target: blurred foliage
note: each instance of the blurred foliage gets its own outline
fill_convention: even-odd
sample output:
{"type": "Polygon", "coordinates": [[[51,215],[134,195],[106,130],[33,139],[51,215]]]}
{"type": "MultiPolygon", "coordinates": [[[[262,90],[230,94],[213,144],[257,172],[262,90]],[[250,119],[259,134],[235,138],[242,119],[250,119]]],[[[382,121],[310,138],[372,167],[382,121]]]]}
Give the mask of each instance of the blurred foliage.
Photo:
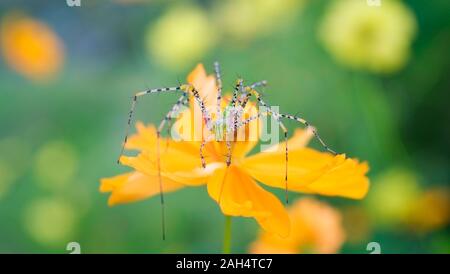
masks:
{"type": "MultiPolygon", "coordinates": [[[[373,64],[373,58],[382,65],[355,65],[351,59],[341,61],[325,41],[321,29],[334,3],[347,0],[282,0],[275,10],[271,0],[255,0],[252,5],[238,1],[81,0],[82,7],[67,7],[64,1],[5,0],[0,3],[1,37],[0,84],[0,252],[28,252],[65,253],[65,245],[73,240],[81,243],[81,252],[147,252],[219,252],[221,248],[224,218],[217,206],[208,196],[204,188],[192,188],[167,195],[167,241],[161,241],[159,199],[108,208],[106,196],[98,192],[99,178],[121,173],[128,170],[116,164],[132,93],[143,88],[176,85],[200,61],[212,70],[212,62],[217,59],[223,66],[225,88],[229,90],[238,74],[249,81],[266,79],[270,84],[264,93],[267,102],[280,106],[284,112],[302,115],[318,127],[323,138],[338,151],[369,162],[372,188],[364,201],[355,201],[333,198],[320,198],[342,211],[348,239],[340,252],[365,253],[367,242],[378,241],[384,253],[450,252],[450,239],[448,221],[448,204],[450,153],[449,70],[448,47],[450,43],[449,1],[441,0],[424,3],[418,0],[382,0],[382,6],[398,2],[408,10],[408,17],[415,22],[415,36],[409,34],[411,26],[386,19],[381,29],[376,18],[371,23],[381,36],[391,32],[406,40],[407,56],[395,51],[386,59],[400,65],[385,69],[381,58],[363,52],[372,45],[370,38],[359,42],[358,64],[373,64]],[[18,13],[26,17],[26,27],[15,25],[10,16],[18,13]],[[36,47],[11,47],[10,43],[29,43],[41,45],[39,53],[33,52],[36,47]],[[411,218],[411,209],[421,213],[411,218]],[[44,34],[32,34],[35,27],[44,34]],[[436,213],[432,219],[425,212],[436,213]]],[[[165,94],[146,97],[139,103],[137,119],[156,124],[176,99],[176,95],[165,94]]],[[[233,252],[246,252],[259,233],[252,219],[233,218],[233,252]]],[[[332,35],[345,33],[350,29],[334,26],[332,35]]],[[[379,44],[392,50],[391,40],[380,38],[379,44]]],[[[349,16],[362,11],[347,9],[349,16]]],[[[291,130],[299,125],[287,122],[291,130]]],[[[382,13],[381,18],[394,15],[382,13]]]]}

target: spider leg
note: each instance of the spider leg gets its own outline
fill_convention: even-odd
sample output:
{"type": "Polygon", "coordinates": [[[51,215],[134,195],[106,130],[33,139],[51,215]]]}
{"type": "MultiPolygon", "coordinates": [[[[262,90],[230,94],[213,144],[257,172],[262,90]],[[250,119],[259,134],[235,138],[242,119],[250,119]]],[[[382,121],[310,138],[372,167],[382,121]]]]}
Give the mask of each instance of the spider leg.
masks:
{"type": "MultiPolygon", "coordinates": [[[[167,136],[170,136],[171,132],[171,130],[173,122],[172,122],[174,117],[173,115],[169,117],[167,123],[168,124],[167,129],[167,136]]],[[[182,102],[180,107],[179,107],[172,113],[176,113],[179,110],[181,106],[185,106],[186,105],[189,103],[189,97],[188,97],[182,102]]],[[[165,151],[167,151],[169,144],[169,139],[167,139],[166,144],[165,151]]]]}
{"type": "MultiPolygon", "coordinates": [[[[234,99],[231,103],[231,111],[228,112],[232,114],[230,116],[226,115],[224,119],[225,123],[225,142],[227,149],[226,160],[226,164],[227,170],[231,164],[233,146],[232,145],[231,138],[235,139],[234,138],[235,129],[237,129],[237,123],[235,119],[233,118],[235,117],[234,110],[234,104],[236,103],[237,95],[237,90],[241,89],[240,88],[239,85],[239,79],[238,81],[235,90],[235,94],[233,95],[233,99],[234,99]],[[232,129],[234,130],[229,130],[232,129]]],[[[220,187],[220,189],[218,201],[219,205],[221,204],[221,200],[227,174],[227,171],[220,187]]],[[[242,81],[240,81],[241,83],[242,85],[242,81]]]]}
{"type": "MultiPolygon", "coordinates": [[[[330,149],[322,139],[318,133],[316,129],[316,128],[303,118],[287,114],[284,114],[272,111],[274,114],[282,118],[285,118],[299,122],[306,126],[306,127],[311,129],[313,133],[316,138],[324,148],[326,150],[334,155],[338,155],[337,154],[334,150],[330,149]]],[[[261,97],[261,96],[257,91],[253,89],[253,90],[249,89],[249,92],[253,93],[256,97],[260,105],[265,106],[263,107],[269,108],[269,106],[265,103],[261,97]]]]}
{"type": "Polygon", "coordinates": [[[243,83],[243,79],[238,79],[236,82],[235,86],[231,103],[231,107],[234,107],[236,104],[238,100],[238,92],[241,91],[242,91],[243,83]]]}
{"type": "Polygon", "coordinates": [[[185,91],[182,96],[178,99],[171,109],[160,123],[158,128],[158,132],[161,133],[166,123],[169,123],[172,119],[172,117],[177,110],[182,106],[185,101],[186,103],[186,98],[188,95],[185,91]]]}
{"type": "Polygon", "coordinates": [[[197,100],[202,110],[203,117],[207,122],[211,120],[207,112],[203,101],[200,97],[199,93],[193,86],[189,85],[184,85],[179,88],[183,91],[183,95],[179,98],[175,104],[169,112],[161,122],[158,128],[157,133],[157,146],[156,150],[157,158],[157,165],[160,194],[161,210],[162,222],[163,240],[165,240],[165,210],[163,188],[161,173],[160,145],[161,132],[166,122],[171,119],[173,114],[178,110],[183,103],[189,101],[189,92],[192,92],[194,96],[197,100]]]}
{"type": "MultiPolygon", "coordinates": [[[[186,105],[189,100],[188,92],[184,92],[182,96],[178,99],[171,109],[160,123],[158,129],[158,134],[160,135],[166,123],[168,124],[167,131],[168,136],[170,136],[170,131],[172,123],[172,118],[173,120],[174,116],[183,105],[186,105]]],[[[165,150],[167,151],[169,143],[169,138],[167,138],[166,143],[165,150]]]]}
{"type": "MultiPolygon", "coordinates": [[[[236,82],[233,94],[232,100],[229,107],[231,111],[230,110],[231,115],[230,118],[232,118],[233,122],[233,128],[235,129],[233,132],[233,136],[231,136],[234,140],[234,133],[236,132],[238,121],[238,117],[239,115],[236,108],[238,101],[238,92],[242,90],[243,84],[243,79],[238,79],[236,82]]],[[[230,135],[226,133],[226,137],[225,139],[227,148],[227,152],[226,161],[227,167],[231,165],[231,160],[232,154],[231,149],[232,145],[231,144],[230,135]]],[[[228,125],[227,123],[227,127],[228,129],[228,125]]]]}
{"type": "Polygon", "coordinates": [[[217,101],[216,110],[216,124],[218,123],[221,118],[221,114],[222,114],[221,110],[222,90],[222,82],[220,66],[219,62],[215,62],[214,65],[215,76],[217,88],[218,89],[217,98],[216,103],[217,101]]]}
{"type": "Polygon", "coordinates": [[[165,205],[164,200],[163,187],[161,173],[161,168],[160,149],[160,133],[158,130],[157,135],[157,146],[156,150],[157,156],[157,168],[159,185],[160,197],[161,210],[162,226],[162,239],[165,240],[165,205]]]}
{"type": "Polygon", "coordinates": [[[212,140],[213,135],[209,135],[206,139],[204,137],[202,140],[200,147],[200,155],[201,163],[203,168],[206,168],[206,162],[205,157],[203,152],[205,147],[207,143],[208,142],[212,140]]]}
{"type": "Polygon", "coordinates": [[[206,108],[205,104],[203,100],[200,96],[199,92],[195,89],[195,87],[191,85],[187,85],[186,89],[187,89],[188,92],[191,92],[194,97],[199,105],[200,108],[202,113],[202,118],[204,119],[206,126],[209,131],[212,131],[212,123],[211,125],[212,119],[206,108]]]}
{"type": "Polygon", "coordinates": [[[287,129],[280,120],[280,118],[285,118],[297,121],[301,123],[310,128],[315,136],[326,150],[334,155],[338,154],[334,150],[330,149],[320,137],[316,129],[305,120],[299,117],[291,115],[279,113],[271,110],[268,105],[264,102],[259,93],[256,90],[249,88],[246,90],[250,93],[254,94],[258,101],[260,105],[268,109],[268,113],[272,115],[279,123],[280,126],[284,132],[285,142],[286,146],[285,147],[286,155],[285,159],[286,165],[285,180],[286,184],[286,200],[288,203],[287,194],[287,179],[288,169],[287,171],[288,165],[288,147],[287,143],[288,137],[287,139],[288,134],[287,129]]]}
{"type": "Polygon", "coordinates": [[[136,93],[133,97],[131,108],[129,112],[125,136],[121,151],[119,158],[123,155],[124,148],[128,138],[129,130],[135,109],[137,103],[137,99],[142,96],[149,94],[173,91],[183,91],[183,100],[181,97],[169,113],[161,123],[157,131],[157,142],[156,147],[158,176],[159,184],[161,206],[162,226],[162,237],[165,241],[165,214],[164,191],[162,181],[161,172],[160,145],[161,131],[165,124],[172,116],[173,112],[177,110],[184,100],[184,97],[188,96],[190,92],[191,92],[198,102],[200,106],[202,111],[203,117],[209,126],[210,118],[205,107],[204,103],[201,98],[197,90],[191,85],[182,85],[174,87],[150,89],[146,90],[136,93]]]}
{"type": "Polygon", "coordinates": [[[251,86],[246,86],[244,89],[242,101],[242,108],[245,108],[247,103],[248,103],[249,99],[252,94],[251,90],[253,90],[258,87],[263,86],[264,88],[267,84],[267,82],[266,80],[262,80],[262,81],[255,82],[250,85],[251,86]]]}
{"type": "Polygon", "coordinates": [[[309,123],[309,122],[302,118],[295,116],[292,115],[279,113],[279,116],[283,118],[285,118],[299,122],[303,124],[308,128],[312,130],[313,133],[316,138],[324,148],[326,150],[334,155],[337,155],[337,153],[328,146],[322,139],[314,126],[309,123]]]}
{"type": "Polygon", "coordinates": [[[122,146],[117,162],[120,163],[120,158],[123,154],[126,143],[128,139],[128,136],[131,123],[137,102],[137,99],[142,96],[149,94],[156,93],[174,91],[178,91],[182,90],[183,85],[167,88],[162,88],[148,89],[137,93],[133,96],[132,101],[131,108],[128,115],[128,119],[125,134],[124,140],[122,146]]]}
{"type": "Polygon", "coordinates": [[[286,203],[289,203],[288,190],[288,152],[289,154],[288,147],[288,130],[284,124],[282,122],[279,115],[270,110],[268,110],[264,112],[259,112],[258,114],[251,116],[245,120],[238,124],[238,128],[242,127],[259,118],[263,115],[271,115],[278,123],[283,132],[285,143],[285,197],[286,203]]]}
{"type": "MultiPolygon", "coordinates": [[[[137,98],[148,94],[172,91],[177,91],[182,90],[182,86],[176,86],[178,87],[165,88],[147,89],[147,90],[136,93],[133,97],[131,108],[129,112],[126,130],[124,139],[119,157],[117,161],[119,163],[121,157],[123,153],[126,143],[128,139],[129,130],[135,109],[137,102],[137,98]]],[[[157,165],[159,182],[160,196],[161,205],[162,231],[162,237],[165,241],[165,212],[164,199],[162,182],[160,169],[159,148],[159,141],[160,135],[157,131],[157,165]]]]}
{"type": "MultiPolygon", "coordinates": [[[[226,139],[227,152],[226,159],[226,164],[227,170],[231,164],[232,151],[232,147],[231,142],[228,137],[228,134],[224,134],[226,135],[225,139],[226,139]]],[[[220,189],[218,201],[219,206],[221,203],[221,199],[225,183],[228,172],[226,172],[223,180],[221,184],[220,189]]]]}

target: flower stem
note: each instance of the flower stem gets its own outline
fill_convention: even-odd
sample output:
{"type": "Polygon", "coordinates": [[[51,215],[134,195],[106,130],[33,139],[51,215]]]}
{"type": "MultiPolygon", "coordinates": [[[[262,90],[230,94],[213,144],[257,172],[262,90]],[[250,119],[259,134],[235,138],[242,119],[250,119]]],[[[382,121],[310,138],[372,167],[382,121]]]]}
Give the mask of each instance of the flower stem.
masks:
{"type": "Polygon", "coordinates": [[[231,231],[232,217],[227,215],[226,214],[225,219],[224,235],[223,246],[223,254],[230,254],[231,248],[231,244],[232,236],[231,231]]]}

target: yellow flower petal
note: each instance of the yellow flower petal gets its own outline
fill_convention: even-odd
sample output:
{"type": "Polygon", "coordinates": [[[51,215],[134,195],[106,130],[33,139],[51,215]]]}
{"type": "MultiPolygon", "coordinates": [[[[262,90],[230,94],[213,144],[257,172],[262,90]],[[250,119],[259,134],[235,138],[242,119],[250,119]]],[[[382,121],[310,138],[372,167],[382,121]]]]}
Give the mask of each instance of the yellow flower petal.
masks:
{"type": "Polygon", "coordinates": [[[306,198],[295,201],[289,208],[288,213],[291,220],[291,232],[288,237],[282,238],[276,235],[265,232],[260,233],[258,239],[250,246],[250,253],[263,253],[267,254],[280,253],[284,254],[291,253],[304,253],[308,251],[314,253],[337,253],[344,242],[345,238],[345,234],[342,222],[342,217],[339,211],[324,203],[311,198],[306,198]]]}
{"type": "Polygon", "coordinates": [[[210,178],[207,185],[209,195],[220,204],[222,212],[226,215],[250,217],[254,217],[261,226],[267,231],[285,237],[289,235],[290,225],[289,218],[281,202],[272,194],[261,187],[248,175],[237,167],[232,165],[229,168],[224,167],[216,169],[214,173],[210,178]]]}
{"type": "Polygon", "coordinates": [[[137,133],[130,136],[125,144],[125,148],[133,150],[156,150],[156,129],[154,125],[149,125],[147,128],[142,122],[138,121],[136,124],[137,133]]]}
{"type": "MultiPolygon", "coordinates": [[[[157,151],[158,141],[156,133],[156,129],[154,125],[145,126],[142,122],[137,122],[136,126],[138,133],[129,137],[125,147],[128,149],[151,152],[156,153],[157,151]]],[[[191,155],[197,153],[199,156],[200,142],[188,141],[177,141],[170,139],[161,137],[159,140],[159,148],[161,154],[166,154],[168,151],[174,153],[179,153],[191,155]]],[[[200,166],[200,161],[198,161],[198,162],[200,166]]]]}
{"type": "MultiPolygon", "coordinates": [[[[161,169],[161,175],[183,184],[194,186],[200,185],[206,183],[206,179],[211,171],[202,169],[200,157],[200,142],[174,141],[162,137],[159,141],[159,153],[161,169]]],[[[152,125],[145,127],[141,122],[137,123],[138,134],[131,136],[125,148],[142,150],[144,152],[135,157],[121,157],[121,163],[132,167],[141,172],[151,176],[157,176],[157,147],[156,128],[152,125]]],[[[209,157],[210,145],[205,147],[205,157],[209,157]]]]}
{"type": "MultiPolygon", "coordinates": [[[[288,141],[288,149],[290,150],[301,149],[307,146],[311,139],[314,135],[312,129],[296,129],[292,137],[288,141]]],[[[276,152],[274,151],[285,153],[285,142],[281,142],[279,143],[274,145],[265,150],[265,151],[270,152],[276,152]]]]}
{"type": "MultiPolygon", "coordinates": [[[[168,151],[160,154],[160,164],[161,176],[188,186],[197,186],[205,184],[209,175],[213,172],[216,167],[209,165],[205,169],[201,167],[201,164],[198,155],[189,154],[174,150],[170,150],[170,145],[168,151]]],[[[158,176],[157,157],[156,153],[143,152],[136,157],[132,157],[122,156],[120,160],[122,164],[132,167],[132,168],[149,176],[158,176]]]]}
{"type": "MultiPolygon", "coordinates": [[[[137,201],[154,196],[160,193],[160,188],[158,176],[151,176],[138,172],[130,172],[127,173],[108,178],[101,179],[100,192],[111,192],[111,196],[109,197],[108,204],[111,206],[119,204],[137,201]]],[[[183,187],[184,185],[162,177],[163,193],[175,191],[183,187]]]]}
{"type": "Polygon", "coordinates": [[[215,81],[215,77],[212,75],[207,75],[206,71],[203,64],[199,63],[193,71],[188,75],[187,79],[188,83],[193,85],[198,91],[200,96],[204,101],[207,108],[216,107],[217,97],[217,93],[218,93],[215,81]]]}
{"type": "MultiPolygon", "coordinates": [[[[359,199],[364,197],[368,191],[369,181],[365,175],[368,171],[368,167],[367,163],[360,163],[356,160],[347,158],[343,155],[333,156],[327,153],[317,151],[307,148],[297,149],[289,150],[288,173],[288,186],[289,190],[293,191],[318,194],[332,196],[340,196],[350,198],[359,199]]],[[[269,152],[256,154],[245,159],[242,164],[243,168],[253,177],[261,182],[274,187],[285,188],[284,175],[285,177],[285,156],[284,152],[279,151],[277,152],[269,152]]]]}

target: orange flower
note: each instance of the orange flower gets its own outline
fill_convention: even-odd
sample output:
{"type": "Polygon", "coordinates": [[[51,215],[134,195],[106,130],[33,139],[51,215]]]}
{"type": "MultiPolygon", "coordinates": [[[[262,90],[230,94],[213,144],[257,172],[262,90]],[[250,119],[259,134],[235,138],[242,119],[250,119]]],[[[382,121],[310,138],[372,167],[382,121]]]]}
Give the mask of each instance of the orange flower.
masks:
{"type": "Polygon", "coordinates": [[[44,80],[49,78],[55,74],[60,68],[63,62],[64,56],[62,43],[56,34],[44,23],[17,13],[12,13],[3,18],[0,27],[1,47],[2,53],[8,65],[13,69],[27,77],[33,80],[44,80]]]}
{"type": "MultiPolygon", "coordinates": [[[[202,168],[199,153],[200,141],[176,141],[162,138],[160,158],[163,192],[175,191],[185,186],[197,186],[206,185],[210,197],[216,201],[225,215],[252,217],[266,230],[284,237],[289,235],[290,223],[288,215],[278,198],[263,188],[256,180],[268,186],[285,189],[285,163],[284,145],[267,152],[263,152],[249,156],[248,154],[258,142],[249,140],[233,142],[233,148],[231,165],[227,167],[225,163],[227,149],[223,141],[209,141],[205,148],[206,168],[202,168]],[[166,141],[168,146],[164,148],[166,141]]],[[[334,156],[328,153],[316,151],[305,146],[313,134],[309,131],[296,130],[293,137],[289,140],[288,185],[290,191],[310,193],[359,199],[364,197],[368,190],[369,181],[365,175],[368,170],[368,165],[341,155],[334,156]]],[[[121,160],[122,164],[132,167],[135,171],[127,174],[101,180],[101,192],[113,192],[108,203],[112,205],[145,199],[159,193],[157,176],[156,129],[152,126],[145,127],[142,123],[137,123],[138,133],[130,138],[126,145],[126,149],[136,149],[141,152],[135,157],[122,156],[121,160]]],[[[207,106],[214,106],[217,93],[214,77],[206,74],[203,65],[199,64],[188,77],[188,82],[196,87],[207,106]]],[[[183,124],[189,121],[189,116],[183,113],[176,123],[183,124]]],[[[256,109],[251,104],[245,112],[250,113],[256,109]]],[[[191,109],[198,106],[191,101],[191,109]]]]}
{"type": "Polygon", "coordinates": [[[289,209],[289,216],[291,220],[291,234],[286,238],[282,238],[276,235],[265,232],[261,232],[257,240],[250,246],[250,253],[279,253],[283,254],[290,253],[305,253],[306,251],[314,253],[337,253],[344,242],[345,236],[342,222],[342,218],[339,212],[325,203],[316,200],[311,198],[305,198],[295,202],[289,209]]]}

